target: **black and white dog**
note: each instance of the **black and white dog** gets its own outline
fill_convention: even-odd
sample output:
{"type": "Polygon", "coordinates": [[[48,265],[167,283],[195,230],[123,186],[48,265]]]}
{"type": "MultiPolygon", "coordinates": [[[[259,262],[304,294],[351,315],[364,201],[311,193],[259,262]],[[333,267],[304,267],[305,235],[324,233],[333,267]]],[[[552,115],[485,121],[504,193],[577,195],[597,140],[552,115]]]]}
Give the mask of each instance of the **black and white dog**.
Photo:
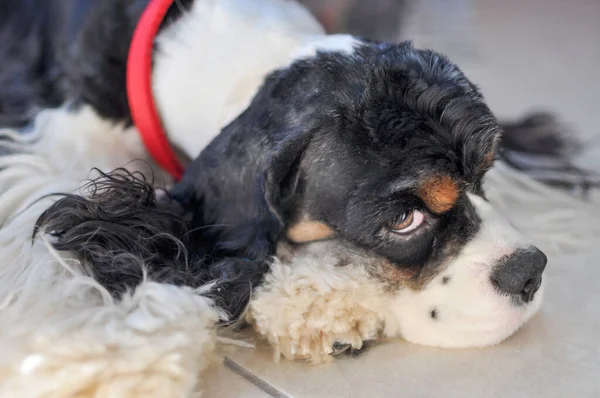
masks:
{"type": "Polygon", "coordinates": [[[5,129],[2,146],[10,153],[0,159],[0,215],[2,222],[2,295],[40,275],[56,275],[57,259],[40,254],[49,248],[42,244],[31,246],[31,233],[60,251],[63,258],[73,258],[116,298],[148,280],[195,287],[213,283],[206,294],[233,320],[243,316],[286,357],[325,361],[339,345],[360,348],[363,342],[381,337],[401,337],[416,343],[446,347],[468,347],[495,344],[518,330],[540,307],[546,256],[510,224],[494,206],[503,199],[486,196],[482,181],[493,164],[501,128],[480,93],[455,64],[436,52],[412,48],[411,43],[380,43],[346,35],[326,35],[310,13],[291,0],[201,0],[175,1],[155,42],[153,85],[155,99],[171,143],[191,161],[182,180],[157,191],[143,163],[131,161],[147,158],[130,116],[125,87],[127,52],[132,33],[148,0],[59,1],[9,1],[14,13],[5,25],[30,26],[17,41],[14,27],[2,31],[2,51],[9,52],[21,77],[1,87],[0,109],[5,126],[31,124],[24,134],[5,129]],[[93,166],[103,173],[79,192],[77,188],[93,166]]]}

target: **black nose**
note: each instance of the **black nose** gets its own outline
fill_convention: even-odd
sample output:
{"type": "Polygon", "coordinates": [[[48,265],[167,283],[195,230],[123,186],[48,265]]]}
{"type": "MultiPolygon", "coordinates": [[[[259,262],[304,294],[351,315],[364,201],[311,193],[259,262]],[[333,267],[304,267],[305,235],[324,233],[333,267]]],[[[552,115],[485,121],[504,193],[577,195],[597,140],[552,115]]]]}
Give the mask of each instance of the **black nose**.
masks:
{"type": "Polygon", "coordinates": [[[521,298],[523,302],[527,303],[532,301],[541,284],[543,272],[547,262],[546,254],[532,246],[527,248],[517,250],[512,254],[502,259],[491,276],[492,283],[500,292],[521,298]]]}

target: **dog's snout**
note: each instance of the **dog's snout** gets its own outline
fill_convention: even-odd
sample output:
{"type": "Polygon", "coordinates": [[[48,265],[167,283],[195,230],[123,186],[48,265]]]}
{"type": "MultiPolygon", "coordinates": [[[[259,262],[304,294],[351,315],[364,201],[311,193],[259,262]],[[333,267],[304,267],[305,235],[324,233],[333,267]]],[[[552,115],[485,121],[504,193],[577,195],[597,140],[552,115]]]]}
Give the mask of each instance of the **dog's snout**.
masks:
{"type": "Polygon", "coordinates": [[[511,255],[504,258],[494,271],[491,277],[492,284],[500,291],[505,294],[520,297],[523,302],[527,303],[533,300],[535,294],[541,285],[542,277],[547,261],[546,255],[541,251],[535,247],[531,247],[523,249],[518,249],[511,255]]]}

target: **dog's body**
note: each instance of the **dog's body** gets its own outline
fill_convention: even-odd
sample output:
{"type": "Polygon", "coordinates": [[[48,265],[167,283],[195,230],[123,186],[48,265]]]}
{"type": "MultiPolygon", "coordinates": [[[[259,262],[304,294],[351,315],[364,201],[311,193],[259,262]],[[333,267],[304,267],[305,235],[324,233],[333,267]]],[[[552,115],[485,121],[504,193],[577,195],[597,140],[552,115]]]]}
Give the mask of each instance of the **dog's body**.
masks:
{"type": "MultiPolygon", "coordinates": [[[[482,180],[491,165],[500,128],[478,92],[457,67],[437,53],[413,49],[409,44],[381,44],[345,35],[327,36],[309,13],[294,2],[282,0],[185,0],[172,10],[156,40],[153,81],[156,102],[171,142],[193,160],[181,182],[158,194],[140,178],[123,173],[104,176],[80,195],[68,195],[60,201],[43,195],[75,192],[93,166],[107,172],[122,165],[134,170],[140,165],[130,161],[146,157],[131,120],[124,89],[127,45],[146,0],[110,0],[83,7],[84,18],[69,33],[54,96],[64,102],[61,107],[38,114],[29,136],[8,132],[2,146],[13,153],[0,158],[2,272],[1,297],[21,288],[18,300],[28,303],[38,286],[72,278],[63,270],[67,260],[80,280],[84,270],[117,298],[130,289],[144,290],[148,280],[193,288],[215,283],[201,293],[215,301],[214,320],[219,309],[227,312],[231,321],[243,314],[285,357],[327,361],[336,343],[356,348],[378,336],[403,337],[414,342],[447,347],[478,346],[497,343],[513,333],[538,310],[541,300],[541,275],[547,259],[508,223],[483,195],[482,180]],[[35,228],[39,239],[30,245],[35,228]]],[[[512,211],[509,186],[505,194],[496,191],[489,201],[512,211]]]]}

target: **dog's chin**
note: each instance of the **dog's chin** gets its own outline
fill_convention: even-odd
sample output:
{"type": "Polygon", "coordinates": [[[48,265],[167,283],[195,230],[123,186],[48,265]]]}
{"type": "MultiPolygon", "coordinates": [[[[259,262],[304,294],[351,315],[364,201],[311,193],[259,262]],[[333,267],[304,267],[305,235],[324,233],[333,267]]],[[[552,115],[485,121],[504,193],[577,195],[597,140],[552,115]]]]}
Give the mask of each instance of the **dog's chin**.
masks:
{"type": "Polygon", "coordinates": [[[448,289],[444,292],[420,292],[404,291],[399,294],[394,307],[394,311],[399,327],[398,334],[407,341],[421,345],[445,348],[462,348],[483,347],[498,344],[511,336],[539,311],[544,293],[544,282],[530,303],[518,302],[513,298],[499,294],[491,285],[477,285],[472,289],[464,290],[461,295],[448,289]]]}

